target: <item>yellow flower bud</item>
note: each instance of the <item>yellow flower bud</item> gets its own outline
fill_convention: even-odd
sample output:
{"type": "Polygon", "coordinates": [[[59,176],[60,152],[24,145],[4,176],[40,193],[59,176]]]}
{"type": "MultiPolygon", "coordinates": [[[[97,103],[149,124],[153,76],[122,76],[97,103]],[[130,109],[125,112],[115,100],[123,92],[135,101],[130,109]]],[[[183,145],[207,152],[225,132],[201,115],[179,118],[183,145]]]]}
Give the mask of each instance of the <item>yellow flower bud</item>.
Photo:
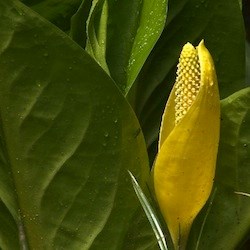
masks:
{"type": "Polygon", "coordinates": [[[215,170],[219,138],[220,116],[220,106],[217,79],[212,58],[202,40],[197,48],[188,43],[183,47],[180,57],[178,66],[176,82],[172,90],[163,115],[160,134],[158,154],[155,161],[154,168],[154,186],[157,200],[164,218],[167,224],[174,244],[176,249],[184,249],[190,229],[194,219],[206,202],[210,194],[212,188],[215,170]]]}

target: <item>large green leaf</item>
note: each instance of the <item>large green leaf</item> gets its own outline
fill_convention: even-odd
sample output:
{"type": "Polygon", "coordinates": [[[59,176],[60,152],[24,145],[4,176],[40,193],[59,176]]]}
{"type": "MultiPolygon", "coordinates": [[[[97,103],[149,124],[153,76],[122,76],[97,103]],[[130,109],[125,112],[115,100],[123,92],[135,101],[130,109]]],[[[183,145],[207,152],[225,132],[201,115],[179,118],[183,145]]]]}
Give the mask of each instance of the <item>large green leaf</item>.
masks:
{"type": "MultiPolygon", "coordinates": [[[[198,44],[201,39],[205,39],[205,43],[212,55],[214,59],[217,72],[221,98],[224,98],[238,90],[244,86],[245,78],[244,30],[240,8],[237,0],[170,0],[166,27],[146,63],[139,77],[136,92],[135,101],[131,102],[138,116],[145,135],[148,147],[154,143],[158,135],[161,116],[169,93],[175,80],[176,65],[183,45],[188,42],[194,44],[198,44]]],[[[155,143],[151,149],[155,149],[155,143]]]]}
{"type": "Polygon", "coordinates": [[[245,237],[249,237],[250,229],[250,198],[243,193],[250,193],[250,126],[250,88],[246,88],[221,101],[222,113],[221,120],[221,135],[215,181],[214,185],[216,189],[210,209],[205,208],[203,212],[197,220],[193,228],[192,234],[193,240],[190,244],[190,249],[199,249],[203,250],[218,249],[225,250],[236,249],[245,237]],[[197,239],[200,233],[199,243],[197,245],[197,239]],[[204,223],[202,232],[201,229],[201,223],[204,223]],[[205,213],[207,213],[205,221],[203,221],[205,213]]]}
{"type": "Polygon", "coordinates": [[[105,70],[110,72],[110,74],[124,94],[126,95],[133,84],[138,74],[160,35],[164,27],[167,11],[167,0],[117,0],[96,0],[95,10],[91,14],[88,25],[89,44],[89,48],[97,48],[97,50],[88,50],[93,57],[97,59],[98,62],[107,62],[108,71],[105,65],[105,70]],[[94,36],[104,32],[104,27],[106,27],[106,21],[107,23],[107,29],[105,33],[106,36],[100,39],[96,39],[94,36]],[[97,57],[96,54],[102,55],[97,57]]]}
{"type": "Polygon", "coordinates": [[[142,185],[147,175],[148,169],[145,145],[139,125],[130,107],[116,86],[99,66],[77,45],[65,34],[17,1],[11,0],[0,0],[0,115],[1,119],[0,130],[0,248],[10,250],[29,247],[31,249],[118,249],[126,243],[130,222],[139,205],[128,174],[127,168],[133,173],[142,185]]]}

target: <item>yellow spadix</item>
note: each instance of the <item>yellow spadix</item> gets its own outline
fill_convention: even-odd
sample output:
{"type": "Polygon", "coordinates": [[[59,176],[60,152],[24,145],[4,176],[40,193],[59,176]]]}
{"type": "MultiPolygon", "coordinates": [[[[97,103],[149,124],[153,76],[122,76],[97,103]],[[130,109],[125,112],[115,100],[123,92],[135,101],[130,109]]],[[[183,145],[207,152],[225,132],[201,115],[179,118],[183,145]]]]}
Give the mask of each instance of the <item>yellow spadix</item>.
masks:
{"type": "Polygon", "coordinates": [[[189,43],[183,46],[178,65],[176,82],[172,90],[163,115],[160,134],[158,153],[155,162],[153,174],[154,176],[154,187],[158,203],[164,218],[167,224],[176,249],[185,249],[188,235],[193,221],[206,202],[210,194],[213,184],[219,140],[220,116],[220,106],[217,79],[213,61],[209,52],[206,48],[202,40],[196,49],[189,43]]]}

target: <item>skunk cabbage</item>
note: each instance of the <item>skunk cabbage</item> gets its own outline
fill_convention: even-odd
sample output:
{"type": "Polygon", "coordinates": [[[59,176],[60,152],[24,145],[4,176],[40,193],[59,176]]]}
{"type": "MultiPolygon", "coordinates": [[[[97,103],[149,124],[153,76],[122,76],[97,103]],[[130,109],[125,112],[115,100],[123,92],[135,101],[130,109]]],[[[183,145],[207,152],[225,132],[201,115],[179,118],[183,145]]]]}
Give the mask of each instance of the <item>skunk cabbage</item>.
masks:
{"type": "Polygon", "coordinates": [[[206,202],[210,194],[213,185],[218,147],[219,138],[220,116],[220,106],[217,79],[212,58],[202,40],[197,48],[188,43],[183,47],[180,57],[177,72],[177,78],[172,90],[163,115],[160,134],[158,153],[155,161],[153,174],[156,197],[161,211],[166,222],[176,249],[185,249],[188,235],[193,221],[206,202]]]}

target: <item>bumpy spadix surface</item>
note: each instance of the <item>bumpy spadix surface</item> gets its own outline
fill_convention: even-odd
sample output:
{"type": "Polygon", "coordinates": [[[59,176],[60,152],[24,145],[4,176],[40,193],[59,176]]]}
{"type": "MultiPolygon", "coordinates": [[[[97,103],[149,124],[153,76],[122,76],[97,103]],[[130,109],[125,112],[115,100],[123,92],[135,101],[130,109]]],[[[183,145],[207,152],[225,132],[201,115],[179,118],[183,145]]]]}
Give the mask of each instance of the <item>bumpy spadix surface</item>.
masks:
{"type": "Polygon", "coordinates": [[[160,134],[158,154],[154,166],[154,184],[156,196],[162,213],[165,219],[176,249],[185,249],[185,247],[192,222],[206,202],[212,189],[215,170],[219,138],[220,116],[220,105],[217,81],[213,61],[210,54],[202,41],[196,49],[189,43],[184,46],[181,54],[178,66],[176,82],[171,93],[164,112],[162,119],[160,134]]]}
{"type": "Polygon", "coordinates": [[[175,87],[175,113],[176,119],[175,118],[176,125],[180,121],[182,117],[186,114],[196,97],[199,90],[200,84],[200,67],[197,50],[188,42],[183,48],[179,61],[177,72],[177,75],[175,87]]]}

